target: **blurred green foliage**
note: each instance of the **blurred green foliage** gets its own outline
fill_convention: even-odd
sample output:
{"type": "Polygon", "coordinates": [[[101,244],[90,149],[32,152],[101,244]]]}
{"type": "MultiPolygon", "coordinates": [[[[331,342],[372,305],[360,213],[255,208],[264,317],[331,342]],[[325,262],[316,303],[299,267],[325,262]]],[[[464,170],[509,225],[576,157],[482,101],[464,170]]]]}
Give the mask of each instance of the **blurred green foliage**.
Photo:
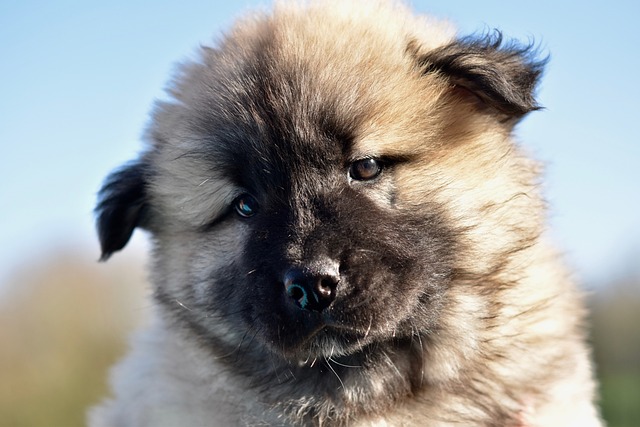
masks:
{"type": "Polygon", "coordinates": [[[601,404],[603,417],[607,422],[610,427],[637,427],[640,423],[640,374],[636,372],[632,373],[606,374],[600,376],[602,401],[601,404]]]}
{"type": "Polygon", "coordinates": [[[591,298],[591,334],[594,347],[594,357],[600,382],[601,404],[602,413],[609,427],[640,427],[640,278],[632,276],[615,280],[602,287],[600,292],[591,298]]]}
{"type": "MultiPolygon", "coordinates": [[[[143,298],[145,277],[140,261],[127,261],[131,257],[116,257],[107,264],[100,264],[75,254],[58,255],[44,264],[29,269],[17,275],[7,284],[0,284],[0,289],[11,290],[0,298],[0,427],[72,427],[85,425],[86,410],[108,395],[107,378],[109,369],[126,350],[127,336],[145,317],[150,304],[143,298]]],[[[590,299],[594,356],[601,385],[601,403],[603,416],[610,427],[640,427],[640,278],[618,280],[604,286],[590,299]]]]}

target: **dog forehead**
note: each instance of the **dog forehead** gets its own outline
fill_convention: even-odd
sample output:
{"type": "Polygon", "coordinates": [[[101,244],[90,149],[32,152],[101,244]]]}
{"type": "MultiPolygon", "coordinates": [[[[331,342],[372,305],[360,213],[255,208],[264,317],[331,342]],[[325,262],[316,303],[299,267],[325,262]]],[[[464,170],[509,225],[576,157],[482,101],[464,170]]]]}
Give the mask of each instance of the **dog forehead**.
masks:
{"type": "Polygon", "coordinates": [[[408,21],[408,16],[385,10],[389,6],[360,4],[357,19],[336,9],[311,2],[308,10],[294,3],[277,8],[272,15],[255,17],[240,22],[214,47],[201,49],[200,60],[183,64],[170,89],[171,101],[159,104],[150,130],[157,149],[168,152],[172,163],[185,162],[184,166],[173,168],[175,176],[188,172],[196,177],[182,180],[192,185],[196,180],[199,194],[224,177],[228,184],[208,191],[224,204],[241,190],[269,191],[290,190],[294,182],[313,182],[312,178],[360,158],[413,153],[420,144],[424,145],[424,130],[434,128],[430,123],[443,85],[429,83],[406,52],[408,42],[416,39],[431,48],[444,43],[453,35],[445,26],[436,22],[408,21]],[[393,22],[380,18],[387,15],[401,17],[393,22]],[[422,25],[431,32],[425,36],[422,25]]]}
{"type": "Polygon", "coordinates": [[[225,140],[238,140],[234,144],[288,142],[297,137],[301,147],[310,143],[309,149],[316,147],[318,136],[328,136],[343,142],[358,139],[385,139],[385,129],[392,133],[420,115],[427,116],[441,88],[426,84],[407,50],[409,45],[417,40],[426,50],[445,43],[453,36],[448,24],[415,17],[391,2],[357,2],[357,7],[348,2],[329,2],[312,2],[306,6],[293,2],[280,2],[271,15],[258,15],[239,21],[217,46],[201,49],[201,60],[185,64],[175,80],[171,94],[180,104],[187,107],[189,119],[205,134],[223,135],[225,140]]]}

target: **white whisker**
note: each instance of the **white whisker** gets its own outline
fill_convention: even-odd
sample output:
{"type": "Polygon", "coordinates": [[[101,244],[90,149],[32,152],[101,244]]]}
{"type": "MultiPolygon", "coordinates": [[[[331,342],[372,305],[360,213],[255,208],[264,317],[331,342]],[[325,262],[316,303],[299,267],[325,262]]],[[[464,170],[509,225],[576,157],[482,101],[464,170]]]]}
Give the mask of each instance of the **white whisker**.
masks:
{"type": "Polygon", "coordinates": [[[174,302],[180,306],[188,311],[192,311],[192,309],[187,306],[183,303],[177,299],[174,299],[174,302]]]}
{"type": "Polygon", "coordinates": [[[369,324],[367,329],[364,335],[363,340],[365,340],[368,336],[371,330],[373,318],[373,314],[370,318],[369,324]]]}
{"type": "Polygon", "coordinates": [[[349,368],[360,368],[363,366],[359,365],[350,365],[339,362],[334,359],[333,360],[330,356],[327,360],[332,362],[340,366],[346,367],[349,368]]]}
{"type": "Polygon", "coordinates": [[[335,370],[331,365],[330,360],[330,358],[325,358],[325,360],[326,364],[336,377],[340,383],[342,388],[344,389],[345,387],[343,382],[340,377],[335,370]]]}

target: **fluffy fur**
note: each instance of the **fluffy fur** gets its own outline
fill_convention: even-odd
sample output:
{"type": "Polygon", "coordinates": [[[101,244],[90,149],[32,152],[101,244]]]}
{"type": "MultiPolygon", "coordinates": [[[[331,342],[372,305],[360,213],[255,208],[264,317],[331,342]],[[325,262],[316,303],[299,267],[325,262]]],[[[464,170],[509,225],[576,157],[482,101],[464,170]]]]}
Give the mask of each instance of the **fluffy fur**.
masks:
{"type": "Polygon", "coordinates": [[[258,13],[242,20],[214,47],[202,47],[198,61],[184,63],[170,88],[171,100],[156,103],[143,155],[106,179],[96,212],[104,260],[125,245],[136,226],[150,231],[154,246],[152,277],[156,307],[153,325],[134,339],[131,354],[113,371],[114,397],[91,411],[91,426],[363,425],[426,426],[600,426],[593,400],[594,388],[583,326],[584,312],[581,297],[552,248],[543,240],[544,205],[538,190],[538,167],[512,140],[513,125],[538,107],[533,94],[544,64],[531,48],[504,41],[499,33],[459,39],[447,24],[412,14],[405,6],[391,2],[278,2],[271,13],[258,13]]]}

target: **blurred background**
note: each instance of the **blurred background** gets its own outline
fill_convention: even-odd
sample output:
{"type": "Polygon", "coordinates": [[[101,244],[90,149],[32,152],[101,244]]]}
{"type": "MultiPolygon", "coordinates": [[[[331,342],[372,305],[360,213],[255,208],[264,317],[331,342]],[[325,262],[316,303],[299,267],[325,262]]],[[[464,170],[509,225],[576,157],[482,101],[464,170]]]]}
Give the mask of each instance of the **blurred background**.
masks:
{"type": "MultiPolygon", "coordinates": [[[[92,209],[102,180],[109,171],[137,155],[142,146],[140,139],[152,102],[160,97],[177,61],[193,57],[197,45],[213,43],[238,15],[250,7],[265,7],[265,1],[220,2],[199,0],[162,1],[114,0],[103,2],[72,0],[0,1],[0,426],[83,426],[86,408],[105,396],[108,367],[126,351],[128,333],[143,322],[150,308],[146,278],[147,236],[137,232],[129,246],[106,263],[98,263],[99,249],[94,233],[92,209]]],[[[464,34],[499,28],[508,36],[535,42],[552,57],[538,95],[546,109],[529,115],[517,129],[522,143],[535,157],[547,163],[545,191],[550,204],[550,236],[562,248],[582,287],[590,294],[592,334],[601,389],[603,415],[611,427],[640,427],[640,143],[638,132],[640,89],[635,75],[640,67],[638,20],[640,3],[633,0],[566,2],[543,0],[532,2],[414,0],[414,9],[453,21],[464,34]]]]}

